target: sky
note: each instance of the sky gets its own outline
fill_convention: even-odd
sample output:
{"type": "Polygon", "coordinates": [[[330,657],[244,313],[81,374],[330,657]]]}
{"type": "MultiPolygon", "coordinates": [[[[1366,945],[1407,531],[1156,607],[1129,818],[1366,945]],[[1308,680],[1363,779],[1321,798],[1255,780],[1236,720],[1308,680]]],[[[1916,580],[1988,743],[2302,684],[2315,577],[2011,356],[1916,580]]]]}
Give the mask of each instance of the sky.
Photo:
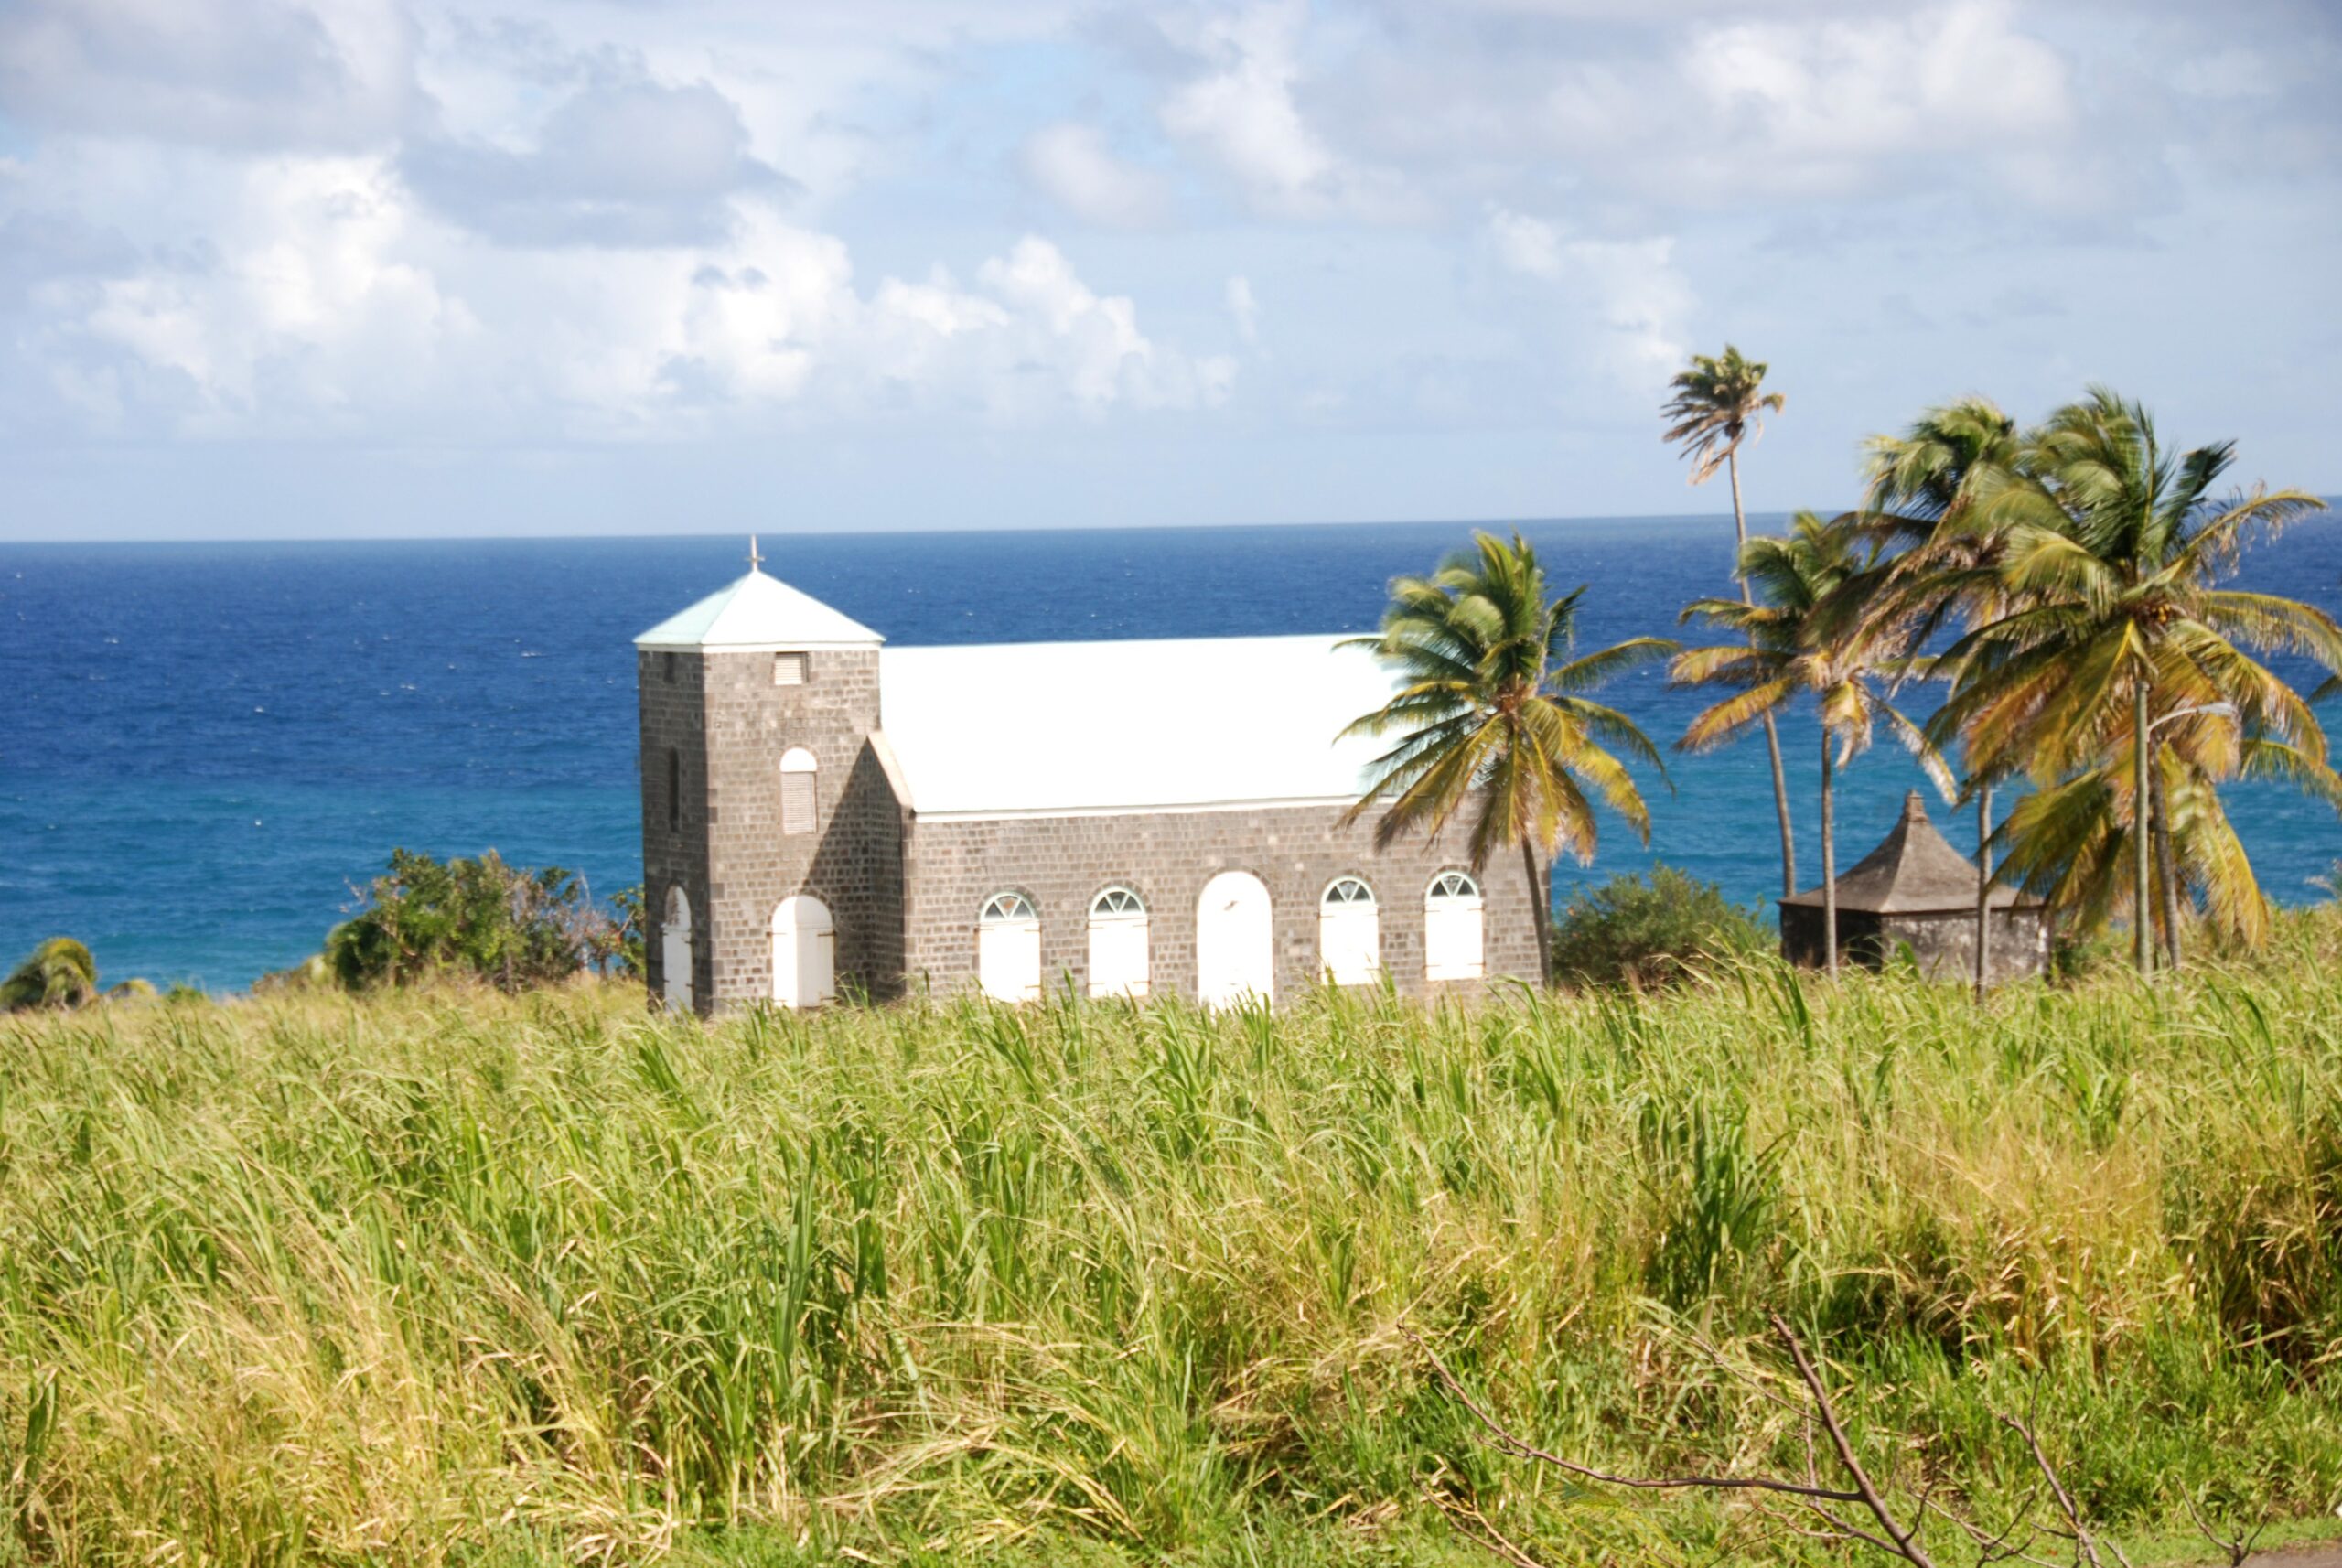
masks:
{"type": "Polygon", "coordinates": [[[0,539],[167,539],[1089,526],[1660,514],[1722,510],[1659,438],[1667,379],[1689,353],[1738,344],[1789,402],[1746,458],[1748,505],[1770,511],[1850,500],[1863,437],[1969,392],[2032,417],[2100,380],[2148,402],[2174,443],[2236,438],[2243,479],[2341,491],[2342,6],[2283,1],[1877,5],[1868,0],[1268,0],[1136,5],[1058,0],[0,0],[0,539]]]}

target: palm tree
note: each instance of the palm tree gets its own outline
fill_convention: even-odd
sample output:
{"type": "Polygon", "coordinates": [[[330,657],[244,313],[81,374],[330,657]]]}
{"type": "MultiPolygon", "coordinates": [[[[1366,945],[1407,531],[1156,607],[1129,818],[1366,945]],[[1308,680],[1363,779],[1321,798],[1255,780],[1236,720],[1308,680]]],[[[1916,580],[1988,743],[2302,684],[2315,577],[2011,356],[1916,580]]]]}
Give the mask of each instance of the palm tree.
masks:
{"type": "Polygon", "coordinates": [[[97,969],[88,947],[72,938],[56,937],[44,941],[0,985],[0,1009],[12,1011],[45,1007],[64,1008],[83,1005],[97,995],[97,969]]]}
{"type": "MultiPolygon", "coordinates": [[[[2218,798],[2221,777],[2282,779],[2342,807],[2342,778],[2298,746],[2265,736],[2240,736],[2218,714],[2208,714],[2202,737],[2182,736],[2155,747],[2155,777],[2150,779],[2148,801],[2156,899],[2165,926],[2167,961],[2178,968],[2181,949],[2175,937],[2181,890],[2199,889],[2206,916],[2215,928],[2245,943],[2258,942],[2267,932],[2268,910],[2239,838],[2218,798]]],[[[2134,756],[2126,729],[2116,734],[2102,762],[2027,795],[2012,812],[2002,834],[2010,843],[2003,877],[2047,895],[2056,908],[2087,929],[2102,923],[2132,897],[2139,845],[2130,803],[2135,799],[2134,756]]],[[[2160,736],[2165,720],[2192,725],[2197,714],[2165,713],[2150,722],[2150,736],[2160,736]]]]}
{"type": "Polygon", "coordinates": [[[1649,817],[1638,786],[1612,746],[1665,771],[1656,748],[1630,718],[1585,696],[1608,679],[1671,652],[1679,645],[1664,639],[1638,638],[1572,659],[1582,588],[1553,599],[1533,548],[1516,532],[1509,542],[1476,532],[1473,549],[1450,555],[1431,576],[1395,579],[1380,632],[1342,645],[1370,648],[1398,674],[1399,688],[1387,705],[1355,721],[1343,734],[1401,737],[1374,762],[1372,782],[1342,819],[1347,823],[1379,810],[1374,842],[1382,848],[1418,828],[1434,836],[1461,813],[1469,817],[1468,855],[1477,873],[1499,849],[1518,844],[1531,889],[1542,978],[1551,973],[1550,897],[1538,857],[1565,845],[1582,865],[1594,858],[1597,835],[1592,795],[1620,814],[1648,844],[1649,817]]]}
{"type": "MultiPolygon", "coordinates": [[[[2013,606],[1998,571],[2005,533],[1979,517],[1979,503],[2004,485],[2019,458],[2020,438],[2015,421],[1991,401],[1971,395],[1928,410],[1899,436],[1877,435],[1865,442],[1866,490],[1859,531],[1875,544],[1896,550],[1875,575],[1880,581],[1853,583],[1840,592],[1860,634],[1899,636],[1906,656],[1916,658],[1933,633],[1954,615],[1972,628],[1997,618],[2013,606]]],[[[1966,787],[1976,801],[1978,839],[1973,968],[1973,993],[1982,1000],[1990,967],[1994,777],[1971,766],[1966,787]]],[[[1936,664],[1929,672],[1957,680],[1957,669],[1936,664]]]]}
{"type": "Polygon", "coordinates": [[[1834,976],[1838,968],[1834,849],[1834,774],[1869,746],[1882,724],[1913,751],[1948,798],[1953,791],[1949,769],[1918,726],[1875,688],[1879,677],[1901,672],[1899,661],[1884,656],[1879,639],[1859,635],[1821,637],[1824,604],[1875,564],[1857,551],[1857,531],[1849,520],[1831,522],[1803,511],[1786,539],[1758,538],[1743,550],[1740,577],[1759,591],[1754,605],[1707,597],[1685,607],[1682,619],[1701,618],[1744,637],[1746,643],[1688,650],[1672,660],[1670,675],[1678,685],[1723,685],[1739,690],[1694,716],[1677,746],[1692,753],[1713,749],[1810,693],[1816,701],[1821,724],[1821,807],[1825,967],[1834,976]]]}
{"type": "Polygon", "coordinates": [[[2249,652],[2293,651],[2342,671],[2342,628],[2326,613],[2291,598],[2218,587],[2254,532],[2272,532],[2324,505],[2306,492],[2261,490],[2215,501],[2211,489],[2234,460],[2231,442],[2166,455],[2144,408],[2097,387],[2024,438],[2019,462],[1978,512],[2006,537],[1996,572],[2010,605],[1947,651],[1961,681],[1930,725],[1931,735],[1964,736],[1973,769],[2027,772],[2037,785],[2060,793],[2028,811],[2024,831],[2048,836],[2025,853],[2035,887],[2049,875],[2055,904],[2100,911],[2090,855],[2076,860],[2047,846],[2079,844],[2072,832],[2081,817],[2115,811],[2126,822],[2135,961],[2143,972],[2152,972],[2153,861],[2165,861],[2166,927],[2175,924],[2177,859],[2169,842],[2184,781],[2202,819],[2195,872],[2215,919],[2249,940],[2266,911],[2235,838],[2204,814],[2202,793],[2250,770],[2290,777],[2324,792],[2331,777],[2325,737],[2308,703],[2249,652]],[[2190,780],[2175,779],[2163,760],[2176,752],[2190,780]]]}
{"type": "MultiPolygon", "coordinates": [[[[1768,365],[1745,359],[1736,347],[1727,344],[1721,357],[1692,355],[1689,368],[1671,378],[1673,395],[1661,413],[1674,422],[1662,439],[1680,446],[1692,466],[1688,481],[1694,486],[1707,482],[1721,465],[1729,476],[1735,527],[1736,552],[1746,553],[1748,542],[1736,456],[1744,441],[1761,435],[1763,413],[1782,412],[1786,394],[1760,390],[1768,365]]],[[[1762,718],[1776,801],[1780,845],[1784,897],[1796,894],[1795,849],[1788,791],[1776,723],[1769,712],[1762,718]]],[[[1743,605],[1752,604],[1745,574],[1737,574],[1743,605]]]]}

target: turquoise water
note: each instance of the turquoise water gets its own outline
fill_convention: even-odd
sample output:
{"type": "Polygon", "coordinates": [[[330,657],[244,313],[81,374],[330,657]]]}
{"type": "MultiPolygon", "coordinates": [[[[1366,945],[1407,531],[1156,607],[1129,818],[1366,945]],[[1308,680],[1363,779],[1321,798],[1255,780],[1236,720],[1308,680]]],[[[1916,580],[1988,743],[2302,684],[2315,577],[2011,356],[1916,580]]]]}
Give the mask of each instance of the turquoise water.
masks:
{"type": "MultiPolygon", "coordinates": [[[[0,743],[0,961],[58,932],[90,941],[104,972],[236,989],[312,951],[394,845],[572,865],[602,893],[639,880],[631,637],[744,571],[745,539],[726,538],[0,547],[0,676],[11,711],[0,743]]],[[[1424,569],[1466,537],[1466,524],[765,537],[768,569],[907,645],[1361,629],[1373,625],[1390,575],[1424,569]]],[[[1729,518],[1563,521],[1526,524],[1560,586],[1587,583],[1584,637],[1593,645],[1639,633],[1671,634],[1685,598],[1728,589],[1729,518]]],[[[1761,739],[1709,757],[1670,761],[1673,789],[1649,778],[1654,838],[1648,854],[1612,821],[1592,873],[1561,867],[1559,885],[1664,858],[1751,900],[1778,892],[1776,838],[1761,739]]],[[[2342,857],[2342,820],[2303,797],[2260,788],[2240,791],[2235,812],[2267,889],[2283,899],[2315,897],[2308,881],[2342,857]]],[[[2247,581],[2342,609],[2342,523],[2309,525],[2251,558],[2247,581]]],[[[1884,834],[1918,772],[1896,752],[1875,749],[1844,778],[1839,853],[1848,862],[1884,834]]],[[[1664,745],[1702,702],[1647,672],[1609,693],[1664,745]]],[[[1784,731],[1808,881],[1818,873],[1812,789],[1817,736],[1801,722],[1784,731]]],[[[1954,843],[1973,845],[1968,824],[1945,821],[1954,843]]]]}

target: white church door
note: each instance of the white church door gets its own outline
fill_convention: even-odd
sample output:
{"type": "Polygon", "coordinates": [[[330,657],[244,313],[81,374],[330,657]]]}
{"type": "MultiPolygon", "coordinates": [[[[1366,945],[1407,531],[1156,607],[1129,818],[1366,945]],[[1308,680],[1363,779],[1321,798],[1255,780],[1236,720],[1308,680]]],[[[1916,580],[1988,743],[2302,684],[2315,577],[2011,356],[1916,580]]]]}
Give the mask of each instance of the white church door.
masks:
{"type": "Polygon", "coordinates": [[[978,931],[978,967],[980,986],[985,994],[1000,1000],[1019,1003],[1038,999],[1041,983],[1040,925],[1037,911],[1022,894],[1006,890],[989,898],[980,913],[978,931]]]}
{"type": "Polygon", "coordinates": [[[664,1004],[671,1011],[688,1012],[693,1009],[693,953],[691,913],[687,898],[681,886],[672,886],[667,895],[661,929],[661,960],[664,1004]]]}
{"type": "Polygon", "coordinates": [[[1346,875],[1334,881],[1322,895],[1319,930],[1321,973],[1327,983],[1339,986],[1373,983],[1380,976],[1379,913],[1373,891],[1359,878],[1346,875]]]}
{"type": "Polygon", "coordinates": [[[1143,901],[1133,891],[1120,886],[1106,888],[1092,901],[1089,927],[1089,993],[1091,997],[1147,996],[1150,979],[1148,915],[1143,901]]]}
{"type": "Polygon", "coordinates": [[[1218,1008],[1240,1004],[1249,997],[1266,1003],[1273,999],[1274,947],[1272,901],[1266,886],[1250,873],[1233,871],[1218,874],[1206,884],[1197,904],[1198,997],[1208,1006],[1218,1008]]]}
{"type": "Polygon", "coordinates": [[[1426,899],[1426,978],[1433,982],[1475,980],[1484,975],[1484,904],[1481,890],[1472,877],[1457,870],[1438,875],[1428,890],[1426,899]]]}
{"type": "Polygon", "coordinates": [[[801,894],[783,900],[776,908],[770,925],[772,1001],[780,1007],[809,1010],[834,999],[834,931],[831,914],[820,899],[801,894]]]}

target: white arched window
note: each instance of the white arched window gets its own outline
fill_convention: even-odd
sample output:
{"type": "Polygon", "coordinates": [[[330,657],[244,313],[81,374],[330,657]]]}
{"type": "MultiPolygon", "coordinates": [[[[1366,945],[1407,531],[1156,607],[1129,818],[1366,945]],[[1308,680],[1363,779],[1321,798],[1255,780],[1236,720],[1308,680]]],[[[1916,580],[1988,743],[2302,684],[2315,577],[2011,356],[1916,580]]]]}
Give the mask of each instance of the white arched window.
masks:
{"type": "Polygon", "coordinates": [[[790,835],[810,833],[815,830],[818,765],[812,753],[801,747],[789,748],[780,761],[781,806],[781,832],[790,835]]]}
{"type": "Polygon", "coordinates": [[[1150,979],[1147,911],[1139,896],[1125,887],[1107,887],[1093,899],[1089,918],[1089,993],[1093,997],[1148,995],[1150,979]]]}
{"type": "Polygon", "coordinates": [[[1429,982],[1475,980],[1484,976],[1484,901],[1477,881],[1462,871],[1445,871],[1434,878],[1426,894],[1426,977],[1429,982]]]}
{"type": "Polygon", "coordinates": [[[1005,1001],[1021,1002],[1037,999],[1040,993],[1040,922],[1032,903],[1022,894],[1005,890],[988,898],[980,914],[978,930],[978,978],[983,993],[1005,1001]]]}
{"type": "Polygon", "coordinates": [[[661,924],[661,947],[662,993],[667,1007],[677,1012],[690,1012],[693,1008],[693,947],[690,906],[681,885],[671,885],[666,898],[661,924]]]}
{"type": "Polygon", "coordinates": [[[1371,983],[1380,975],[1379,912],[1372,890],[1359,877],[1343,875],[1328,886],[1320,898],[1320,969],[1329,983],[1339,985],[1371,983]]]}
{"type": "Polygon", "coordinates": [[[1218,1009],[1273,1002],[1275,955],[1273,899],[1264,883],[1251,873],[1232,870],[1218,874],[1206,883],[1198,898],[1196,935],[1197,993],[1206,1006],[1218,1009]]]}

